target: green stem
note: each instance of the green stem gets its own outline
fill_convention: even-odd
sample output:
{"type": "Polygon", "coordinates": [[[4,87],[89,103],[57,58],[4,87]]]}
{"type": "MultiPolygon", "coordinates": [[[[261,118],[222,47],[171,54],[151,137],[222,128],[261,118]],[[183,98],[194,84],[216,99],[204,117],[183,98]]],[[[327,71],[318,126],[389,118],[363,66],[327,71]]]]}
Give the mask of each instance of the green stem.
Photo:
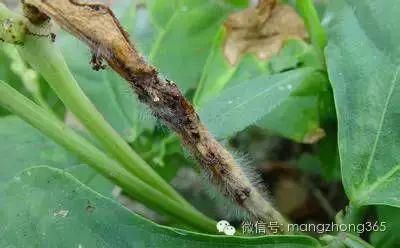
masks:
{"type": "Polygon", "coordinates": [[[349,204],[346,208],[344,217],[343,218],[343,224],[359,224],[362,220],[364,216],[366,211],[366,207],[357,207],[351,204],[349,204]]]}
{"type": "Polygon", "coordinates": [[[141,158],[121,137],[105,120],[101,114],[91,102],[79,86],[68,68],[61,53],[51,42],[48,38],[31,37],[25,41],[25,45],[19,48],[20,54],[36,71],[40,72],[68,109],[72,111],[90,132],[91,134],[95,136],[105,149],[129,171],[150,185],[163,192],[182,204],[186,206],[191,206],[188,202],[184,200],[180,194],[178,193],[141,158]]]}
{"type": "Polygon", "coordinates": [[[38,75],[35,71],[27,67],[25,63],[18,52],[17,48],[10,44],[4,43],[0,48],[8,56],[11,61],[10,68],[15,74],[19,76],[25,88],[31,95],[33,99],[37,104],[51,113],[55,115],[53,111],[44,99],[41,92],[40,81],[39,83],[38,75]]]}
{"type": "Polygon", "coordinates": [[[43,97],[39,89],[39,91],[37,92],[31,92],[33,100],[41,107],[47,111],[55,116],[57,115],[54,112],[43,97]]]}
{"type": "Polygon", "coordinates": [[[97,148],[85,139],[80,136],[60,121],[56,120],[53,116],[38,106],[6,83],[0,81],[0,104],[12,112],[16,114],[59,144],[79,156],[87,163],[102,174],[123,188],[128,194],[142,202],[152,207],[178,219],[189,225],[197,228],[201,230],[213,233],[215,232],[215,222],[199,212],[185,206],[171,199],[162,193],[154,189],[137,177],[130,174],[114,160],[110,158],[97,148]]]}
{"type": "Polygon", "coordinates": [[[327,37],[324,29],[321,24],[316,10],[312,0],[297,0],[296,4],[298,9],[300,13],[303,17],[306,27],[310,36],[311,42],[318,52],[320,56],[323,63],[325,63],[324,56],[324,49],[326,45],[327,41],[327,37]]]}

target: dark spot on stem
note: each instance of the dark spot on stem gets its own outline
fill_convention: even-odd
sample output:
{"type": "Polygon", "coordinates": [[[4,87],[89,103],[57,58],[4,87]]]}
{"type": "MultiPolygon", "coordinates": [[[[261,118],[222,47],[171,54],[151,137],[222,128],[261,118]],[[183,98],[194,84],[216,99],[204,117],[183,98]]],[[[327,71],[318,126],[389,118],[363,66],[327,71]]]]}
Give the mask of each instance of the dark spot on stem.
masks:
{"type": "Polygon", "coordinates": [[[52,42],[55,42],[56,38],[56,34],[54,33],[50,33],[50,37],[52,42]]]}
{"type": "Polygon", "coordinates": [[[244,201],[250,196],[251,189],[249,188],[242,188],[244,189],[239,189],[235,191],[234,196],[236,201],[239,205],[243,205],[244,201]]]}

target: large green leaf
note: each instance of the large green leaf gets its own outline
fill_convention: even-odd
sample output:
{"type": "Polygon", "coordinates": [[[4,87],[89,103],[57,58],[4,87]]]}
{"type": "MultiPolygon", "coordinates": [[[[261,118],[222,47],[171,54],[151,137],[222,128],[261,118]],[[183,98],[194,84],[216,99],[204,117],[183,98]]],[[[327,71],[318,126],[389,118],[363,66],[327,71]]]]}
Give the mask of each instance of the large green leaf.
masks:
{"type": "Polygon", "coordinates": [[[330,2],[329,10],[331,21],[328,29],[329,37],[329,42],[326,52],[328,68],[334,94],[338,120],[338,139],[343,181],[346,192],[352,203],[356,205],[382,204],[400,207],[400,197],[398,189],[400,188],[400,94],[399,81],[400,48],[398,44],[400,33],[398,29],[400,5],[394,0],[380,1],[379,3],[375,1],[338,0],[330,2]]]}
{"type": "Polygon", "coordinates": [[[223,46],[227,33],[225,28],[221,28],[215,40],[213,49],[208,58],[205,66],[202,75],[194,100],[195,105],[199,107],[214,97],[217,96],[224,87],[239,84],[254,78],[262,74],[266,75],[267,73],[274,74],[294,69],[300,66],[307,67],[312,67],[316,69],[322,69],[315,50],[311,46],[300,40],[288,40],[280,52],[276,55],[272,57],[269,61],[261,60],[250,54],[245,55],[237,65],[231,65],[228,61],[223,53],[223,46]]]}
{"type": "Polygon", "coordinates": [[[0,247],[39,247],[44,248],[49,247],[76,247],[80,248],[87,247],[117,247],[121,248],[128,247],[138,248],[143,247],[191,247],[195,248],[204,247],[229,247],[298,248],[319,247],[318,242],[310,237],[300,236],[272,236],[261,238],[243,238],[200,234],[161,226],[153,223],[131,212],[113,200],[104,197],[91,190],[81,183],[68,173],[60,170],[47,167],[36,167],[25,171],[16,177],[6,186],[0,189],[0,243],[0,247]]]}
{"type": "Polygon", "coordinates": [[[59,168],[66,168],[72,165],[79,163],[78,159],[67,152],[62,148],[41,134],[18,117],[14,116],[0,117],[0,154],[3,154],[0,157],[0,182],[4,182],[9,180],[19,172],[31,166],[44,165],[55,166],[59,168]]]}
{"type": "Polygon", "coordinates": [[[240,0],[233,4],[229,1],[219,0],[205,1],[191,0],[185,1],[155,1],[151,8],[153,20],[160,29],[159,34],[149,56],[150,61],[155,64],[162,74],[174,81],[178,84],[182,91],[186,92],[191,87],[195,86],[199,81],[208,57],[214,50],[213,44],[220,29],[222,23],[230,12],[234,11],[239,6],[245,6],[245,1],[240,0]]]}
{"type": "Polygon", "coordinates": [[[205,105],[200,111],[200,116],[206,125],[215,136],[219,138],[225,138],[243,129],[259,120],[267,114],[271,112],[279,106],[292,95],[296,95],[296,92],[302,87],[305,80],[314,74],[314,70],[309,68],[305,68],[274,75],[261,75],[253,79],[225,90],[217,97],[205,105]]]}
{"type": "MultiPolygon", "coordinates": [[[[208,59],[195,95],[194,102],[197,107],[201,107],[207,102],[219,95],[224,88],[230,87],[250,81],[263,75],[265,79],[271,74],[275,74],[294,69],[300,66],[309,67],[320,69],[321,65],[315,52],[309,45],[299,40],[289,40],[279,54],[275,56],[269,61],[263,61],[258,59],[251,55],[247,55],[236,65],[230,65],[227,60],[223,55],[222,48],[226,33],[222,28],[214,45],[214,48],[208,59]]],[[[318,135],[322,136],[323,132],[320,128],[320,118],[319,114],[320,110],[320,93],[325,90],[326,92],[326,87],[321,87],[321,91],[315,91],[310,94],[297,97],[295,96],[288,98],[273,110],[267,112],[257,123],[260,126],[267,129],[272,132],[299,142],[311,143],[313,137],[318,135]]],[[[326,81],[326,78],[321,76],[317,78],[322,82],[326,81]]],[[[263,87],[268,87],[267,81],[263,87]]],[[[325,85],[317,83],[321,86],[325,85]]]]}
{"type": "Polygon", "coordinates": [[[0,184],[5,183],[21,171],[29,167],[40,165],[46,165],[66,170],[77,176],[81,180],[89,186],[98,191],[110,195],[113,185],[109,181],[86,165],[81,163],[77,158],[30,126],[16,116],[0,117],[0,184]]]}
{"type": "MultiPolygon", "coordinates": [[[[307,84],[312,85],[317,88],[312,87],[306,92],[300,96],[292,96],[288,98],[278,107],[263,117],[257,124],[273,133],[276,133],[284,137],[289,138],[297,142],[308,143],[313,143],[324,137],[325,133],[320,127],[321,118],[320,114],[321,110],[321,102],[326,100],[325,98],[328,87],[327,76],[323,73],[319,73],[307,79],[307,84]]],[[[322,65],[315,50],[309,45],[299,40],[288,40],[280,52],[269,61],[270,74],[275,74],[301,67],[311,67],[317,70],[322,70],[322,65]]]]}
{"type": "Polygon", "coordinates": [[[319,99],[318,95],[312,95],[308,96],[292,96],[287,99],[279,106],[263,117],[257,124],[271,131],[279,134],[284,137],[286,137],[298,142],[307,143],[314,143],[324,136],[324,131],[319,126],[319,99]]]}

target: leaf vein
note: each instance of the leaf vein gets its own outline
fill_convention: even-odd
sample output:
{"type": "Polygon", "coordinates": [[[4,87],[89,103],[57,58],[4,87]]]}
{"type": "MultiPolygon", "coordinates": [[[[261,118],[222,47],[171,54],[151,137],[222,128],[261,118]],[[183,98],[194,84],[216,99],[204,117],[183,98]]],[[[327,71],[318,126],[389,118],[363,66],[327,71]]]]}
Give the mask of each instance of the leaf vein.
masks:
{"type": "Polygon", "coordinates": [[[372,164],[374,158],[375,158],[377,146],[380,138],[386,114],[388,109],[389,103],[392,97],[396,84],[400,70],[400,66],[398,66],[394,74],[393,79],[391,83],[391,86],[388,93],[380,120],[376,136],[375,137],[374,143],[368,161],[363,178],[362,185],[363,188],[367,183],[368,178],[369,174],[372,164]]]}
{"type": "MultiPolygon", "coordinates": [[[[381,177],[379,178],[372,184],[368,187],[364,191],[360,196],[358,199],[362,199],[367,196],[377,188],[383,184],[388,182],[388,179],[398,172],[399,170],[400,172],[400,164],[398,164],[386,173],[381,177]]],[[[362,202],[362,200],[358,200],[357,202],[362,202]]]]}

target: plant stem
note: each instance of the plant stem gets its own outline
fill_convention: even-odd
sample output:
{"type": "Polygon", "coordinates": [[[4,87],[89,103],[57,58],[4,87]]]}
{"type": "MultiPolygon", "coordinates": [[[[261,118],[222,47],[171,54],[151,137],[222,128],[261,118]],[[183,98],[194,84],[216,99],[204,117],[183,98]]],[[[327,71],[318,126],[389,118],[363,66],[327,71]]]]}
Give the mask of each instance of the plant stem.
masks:
{"type": "Polygon", "coordinates": [[[327,41],[327,37],[324,29],[321,24],[316,10],[312,0],[297,0],[296,5],[300,13],[303,17],[307,29],[310,36],[311,42],[317,50],[320,57],[323,63],[325,63],[324,54],[324,49],[326,45],[327,41]]]}
{"type": "MultiPolygon", "coordinates": [[[[93,11],[90,4],[59,0],[48,1],[32,0],[25,0],[25,4],[31,4],[57,22],[61,27],[88,44],[91,49],[96,52],[97,57],[106,60],[109,66],[126,79],[130,86],[134,89],[140,100],[150,108],[155,116],[176,132],[182,143],[191,153],[201,166],[204,173],[223,195],[247,210],[254,219],[276,222],[284,228],[280,232],[287,232],[287,223],[285,219],[262,195],[247,176],[234,158],[210,133],[201,121],[193,106],[183,95],[175,83],[161,77],[158,73],[156,68],[146,62],[130,41],[112,11],[104,5],[98,5],[99,9],[96,13],[96,18],[93,18],[93,11]]],[[[96,65],[101,64],[98,59],[96,65]]]]}
{"type": "Polygon", "coordinates": [[[142,202],[152,207],[178,219],[189,225],[208,232],[215,232],[215,222],[199,212],[185,206],[171,199],[148,185],[136,176],[130,174],[114,160],[110,158],[97,148],[85,139],[77,134],[71,129],[61,122],[57,120],[50,114],[25,97],[10,86],[0,80],[0,104],[26,121],[65,148],[81,157],[87,163],[102,174],[123,188],[128,194],[142,202]]]}
{"type": "Polygon", "coordinates": [[[107,151],[125,167],[129,171],[150,185],[163,192],[177,201],[186,206],[192,206],[178,193],[141,158],[105,120],[81,89],[72,75],[67,66],[60,51],[54,46],[48,38],[29,37],[25,42],[24,46],[19,48],[20,54],[36,71],[40,72],[65,105],[69,109],[73,112],[89,131],[93,135],[94,135],[107,151]]]}
{"type": "Polygon", "coordinates": [[[38,74],[33,70],[27,67],[25,63],[18,52],[17,48],[10,44],[5,43],[1,48],[6,55],[11,59],[10,68],[15,74],[19,76],[25,88],[31,95],[34,101],[40,106],[44,109],[55,115],[53,111],[42,96],[39,79],[38,78],[38,74]]]}
{"type": "Polygon", "coordinates": [[[23,44],[25,37],[27,33],[27,28],[25,24],[26,19],[23,17],[9,10],[4,4],[0,2],[0,41],[9,43],[14,44],[23,44]]]}
{"type": "Polygon", "coordinates": [[[343,218],[343,223],[346,224],[359,224],[362,220],[364,215],[366,211],[366,207],[358,207],[351,204],[349,204],[346,208],[345,214],[343,218]]]}

